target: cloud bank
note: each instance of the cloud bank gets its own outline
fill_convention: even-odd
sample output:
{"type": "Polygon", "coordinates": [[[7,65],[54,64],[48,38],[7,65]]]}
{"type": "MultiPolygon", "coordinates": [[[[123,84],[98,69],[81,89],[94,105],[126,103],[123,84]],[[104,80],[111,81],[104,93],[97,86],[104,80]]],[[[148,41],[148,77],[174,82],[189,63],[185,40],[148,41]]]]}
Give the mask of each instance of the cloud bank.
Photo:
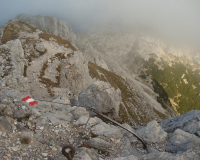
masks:
{"type": "Polygon", "coordinates": [[[47,15],[56,17],[67,21],[71,25],[74,32],[85,32],[99,28],[106,27],[111,30],[115,29],[125,31],[147,31],[175,41],[182,42],[198,46],[200,41],[200,0],[122,0],[58,0],[36,0],[32,1],[22,0],[0,0],[0,26],[4,25],[8,20],[14,18],[21,13],[26,13],[36,15],[47,15]]]}

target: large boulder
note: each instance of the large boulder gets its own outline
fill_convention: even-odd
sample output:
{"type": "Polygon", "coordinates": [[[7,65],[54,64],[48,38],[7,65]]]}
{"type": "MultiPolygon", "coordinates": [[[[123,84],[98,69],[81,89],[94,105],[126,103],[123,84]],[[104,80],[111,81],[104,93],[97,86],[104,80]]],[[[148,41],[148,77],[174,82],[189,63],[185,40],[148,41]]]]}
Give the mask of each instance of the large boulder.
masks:
{"type": "Polygon", "coordinates": [[[86,142],[89,147],[94,148],[101,151],[106,152],[107,152],[111,151],[113,144],[110,143],[100,138],[92,138],[90,139],[86,142]]]}
{"type": "Polygon", "coordinates": [[[173,132],[178,128],[190,133],[192,133],[192,134],[199,130],[200,130],[200,111],[198,110],[192,110],[180,116],[176,116],[162,121],[161,125],[163,130],[167,132],[173,132]]]}
{"type": "Polygon", "coordinates": [[[78,101],[78,105],[86,108],[89,109],[92,107],[93,107],[98,111],[112,118],[117,119],[118,119],[119,110],[119,106],[121,101],[121,91],[112,87],[111,86],[111,85],[105,82],[101,81],[95,81],[97,82],[93,82],[88,88],[84,90],[79,94],[78,101]]]}
{"type": "Polygon", "coordinates": [[[5,131],[7,133],[12,131],[12,125],[14,121],[12,118],[6,117],[2,117],[1,115],[0,120],[0,132],[4,133],[5,131]]]}
{"type": "Polygon", "coordinates": [[[110,138],[119,139],[123,137],[123,136],[120,131],[116,126],[107,124],[103,122],[100,123],[96,125],[91,129],[91,133],[94,135],[98,136],[102,136],[110,138]]]}
{"type": "Polygon", "coordinates": [[[159,124],[154,120],[154,121],[148,123],[147,126],[142,128],[138,130],[137,131],[136,133],[140,136],[146,141],[148,142],[157,143],[165,141],[167,137],[167,133],[163,131],[159,124]]]}
{"type": "Polygon", "coordinates": [[[174,133],[172,134],[170,134],[169,140],[166,147],[166,151],[174,153],[180,152],[178,153],[183,152],[189,150],[189,149],[194,151],[197,150],[199,151],[200,147],[200,141],[199,137],[195,136],[196,135],[191,134],[179,129],[176,129],[174,133]]]}

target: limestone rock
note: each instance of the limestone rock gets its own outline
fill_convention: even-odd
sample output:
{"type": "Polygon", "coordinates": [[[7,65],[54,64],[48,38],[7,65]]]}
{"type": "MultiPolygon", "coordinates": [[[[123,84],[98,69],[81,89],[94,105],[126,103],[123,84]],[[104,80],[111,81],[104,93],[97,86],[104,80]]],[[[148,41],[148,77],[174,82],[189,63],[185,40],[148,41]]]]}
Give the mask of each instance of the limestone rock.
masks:
{"type": "Polygon", "coordinates": [[[14,69],[14,74],[18,74],[23,75],[24,71],[24,64],[25,64],[23,60],[24,58],[24,51],[22,47],[22,45],[19,39],[15,39],[17,40],[13,40],[6,43],[6,44],[10,50],[10,53],[12,58],[12,62],[14,69]]]}
{"type": "Polygon", "coordinates": [[[115,158],[112,160],[138,160],[138,157],[134,156],[135,155],[131,155],[126,157],[121,157],[115,158]]]}
{"type": "Polygon", "coordinates": [[[6,107],[6,105],[4,104],[0,104],[0,114],[6,107]]]}
{"type": "Polygon", "coordinates": [[[123,136],[118,128],[112,125],[109,125],[103,122],[102,122],[98,124],[93,127],[92,128],[91,130],[92,134],[100,136],[103,136],[111,138],[119,139],[123,137],[123,136]]]}
{"type": "Polygon", "coordinates": [[[13,113],[13,117],[17,119],[26,118],[30,116],[31,116],[32,113],[31,112],[26,106],[15,106],[13,113]]]}
{"type": "Polygon", "coordinates": [[[2,117],[1,115],[0,120],[0,132],[4,132],[2,133],[6,132],[9,133],[7,132],[11,132],[12,128],[13,119],[6,117],[2,117]]]}
{"type": "Polygon", "coordinates": [[[142,157],[140,160],[170,160],[168,159],[173,160],[181,160],[179,159],[184,160],[188,160],[184,158],[184,156],[179,154],[175,155],[174,155],[170,153],[165,152],[161,152],[159,153],[153,153],[147,154],[143,156],[142,157]]]}
{"type": "MultiPolygon", "coordinates": [[[[129,137],[129,138],[133,137],[133,134],[120,127],[119,128],[120,130],[122,135],[125,136],[129,137]]],[[[130,125],[126,124],[122,124],[122,126],[130,130],[135,133],[135,131],[130,125]]]]}
{"type": "Polygon", "coordinates": [[[4,85],[10,88],[11,89],[15,89],[25,93],[29,93],[28,87],[28,83],[27,78],[23,77],[25,76],[17,75],[10,75],[6,77],[3,79],[3,81],[4,85]]]}
{"type": "Polygon", "coordinates": [[[92,160],[92,159],[86,151],[82,150],[78,155],[74,155],[76,156],[74,157],[80,160],[92,160]]]}
{"type": "Polygon", "coordinates": [[[112,145],[112,144],[100,138],[92,138],[90,139],[86,142],[88,146],[89,145],[91,147],[101,151],[107,152],[111,151],[112,145]]]}
{"type": "MultiPolygon", "coordinates": [[[[90,116],[81,116],[75,123],[74,121],[74,125],[77,126],[81,125],[85,125],[89,117],[90,116]]],[[[88,121],[87,127],[90,126],[92,126],[96,124],[97,122],[94,118],[90,118],[89,123],[88,121]]]]}
{"type": "Polygon", "coordinates": [[[200,137],[200,130],[199,130],[195,132],[195,135],[200,137]]]}
{"type": "Polygon", "coordinates": [[[167,137],[167,133],[162,130],[162,129],[156,121],[155,120],[153,121],[148,123],[147,126],[142,128],[136,131],[138,132],[135,132],[145,140],[145,141],[150,142],[156,143],[157,141],[157,143],[160,142],[165,141],[167,137]]]}
{"type": "Polygon", "coordinates": [[[112,118],[118,119],[119,110],[119,106],[121,101],[121,93],[119,89],[115,89],[109,84],[105,82],[99,81],[96,82],[93,82],[88,88],[84,90],[79,94],[78,101],[78,105],[86,108],[89,109],[92,107],[93,107],[98,111],[112,118]]]}
{"type": "Polygon", "coordinates": [[[75,111],[73,113],[75,119],[79,119],[81,116],[88,115],[88,113],[85,108],[81,107],[77,107],[75,111]]]}
{"type": "Polygon", "coordinates": [[[71,67],[66,66],[65,68],[63,65],[63,68],[61,72],[61,79],[60,84],[61,88],[68,88],[71,92],[76,94],[77,95],[85,88],[89,86],[92,82],[92,79],[89,74],[87,61],[85,57],[82,52],[76,51],[73,53],[75,54],[71,54],[71,56],[68,56],[68,61],[67,61],[70,66],[71,67]]]}
{"type": "Polygon", "coordinates": [[[200,111],[198,110],[193,110],[191,111],[190,111],[180,116],[176,116],[165,120],[163,121],[162,121],[161,125],[163,130],[167,132],[172,132],[178,128],[188,132],[190,133],[194,133],[196,131],[200,129],[199,120],[200,122],[200,111]]]}
{"type": "Polygon", "coordinates": [[[82,160],[82,159],[87,160],[89,160],[85,158],[88,158],[88,154],[89,156],[92,160],[99,160],[97,150],[90,148],[92,149],[84,148],[86,147],[82,147],[77,149],[78,154],[75,155],[74,159],[77,159],[75,158],[82,160]]]}
{"type": "Polygon", "coordinates": [[[41,43],[36,43],[35,45],[35,49],[41,54],[45,53],[46,49],[45,46],[41,43]]]}
{"type": "Polygon", "coordinates": [[[169,137],[169,142],[167,144],[166,151],[174,153],[181,152],[185,151],[189,149],[198,149],[199,151],[200,147],[200,139],[196,136],[192,134],[191,134],[179,129],[176,129],[174,133],[169,137]]]}
{"type": "Polygon", "coordinates": [[[13,111],[11,107],[9,106],[8,106],[3,110],[3,114],[4,116],[13,117],[13,111]]]}
{"type": "Polygon", "coordinates": [[[70,26],[64,21],[60,19],[54,17],[48,16],[41,16],[37,15],[35,16],[27,14],[21,14],[16,17],[16,18],[27,22],[37,28],[45,32],[56,35],[68,40],[72,41],[77,37],[73,33],[70,26]]]}

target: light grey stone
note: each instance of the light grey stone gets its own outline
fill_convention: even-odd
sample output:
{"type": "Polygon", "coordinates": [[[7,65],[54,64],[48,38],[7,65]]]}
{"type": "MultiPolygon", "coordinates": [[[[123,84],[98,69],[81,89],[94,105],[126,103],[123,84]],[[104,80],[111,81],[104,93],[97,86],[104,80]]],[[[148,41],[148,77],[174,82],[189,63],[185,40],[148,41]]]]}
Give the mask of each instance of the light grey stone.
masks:
{"type": "Polygon", "coordinates": [[[112,87],[111,86],[111,85],[105,82],[99,81],[95,82],[93,82],[87,89],[82,91],[79,95],[78,100],[78,105],[87,108],[88,110],[92,107],[93,107],[98,111],[112,118],[118,119],[119,115],[119,107],[121,100],[121,91],[112,87]]]}
{"type": "Polygon", "coordinates": [[[76,155],[75,156],[76,159],[83,160],[92,160],[92,159],[86,151],[82,150],[81,152],[76,155]]]}
{"type": "Polygon", "coordinates": [[[89,116],[88,110],[87,112],[86,109],[83,107],[77,107],[73,113],[75,119],[79,119],[80,117],[85,115],[89,116]]]}
{"type": "Polygon", "coordinates": [[[185,158],[184,157],[183,155],[176,154],[178,155],[174,155],[170,153],[165,152],[161,152],[159,153],[152,153],[144,155],[139,159],[142,160],[188,160],[185,158]]]}
{"type": "Polygon", "coordinates": [[[17,74],[22,75],[23,75],[24,71],[24,64],[25,66],[24,57],[24,51],[22,47],[22,45],[19,39],[15,39],[17,40],[8,41],[6,44],[10,50],[11,57],[12,61],[13,69],[14,67],[13,73],[17,75],[17,74]]]}
{"type": "Polygon", "coordinates": [[[92,138],[90,139],[86,142],[89,146],[98,150],[106,152],[110,152],[113,144],[106,141],[100,138],[92,138]]]}
{"type": "Polygon", "coordinates": [[[156,143],[165,141],[167,137],[167,133],[163,131],[159,124],[154,120],[154,121],[148,123],[147,126],[140,129],[138,129],[136,133],[144,139],[145,141],[150,142],[156,143]]]}
{"type": "Polygon", "coordinates": [[[196,121],[198,122],[193,122],[189,123],[182,128],[182,130],[183,130],[189,133],[193,134],[197,131],[200,130],[200,121],[196,121]]]}
{"type": "Polygon", "coordinates": [[[131,156],[123,157],[113,158],[113,160],[139,160],[138,157],[137,157],[133,155],[129,155],[131,156]]]}
{"type": "Polygon", "coordinates": [[[192,150],[190,149],[182,153],[182,155],[183,155],[185,159],[192,160],[196,160],[200,159],[200,150],[199,152],[198,147],[196,150],[192,150]]]}
{"type": "Polygon", "coordinates": [[[119,139],[123,137],[123,136],[120,131],[117,127],[113,125],[109,125],[103,122],[100,123],[91,128],[91,130],[92,134],[100,136],[103,136],[111,138],[119,139]]]}
{"type": "Polygon", "coordinates": [[[35,48],[39,53],[43,54],[46,50],[46,49],[42,43],[37,43],[35,44],[35,48]]]}
{"type": "Polygon", "coordinates": [[[8,75],[10,76],[6,76],[3,80],[4,85],[10,88],[10,89],[14,89],[19,91],[23,93],[29,93],[28,86],[28,81],[26,77],[19,75],[8,75]]]}
{"type": "Polygon", "coordinates": [[[196,136],[192,134],[191,134],[179,129],[176,129],[174,133],[170,135],[169,140],[166,147],[166,151],[175,153],[180,152],[187,151],[185,150],[192,149],[200,149],[200,139],[196,136]]]}
{"type": "Polygon", "coordinates": [[[171,133],[178,128],[184,130],[184,126],[185,127],[185,131],[186,131],[190,133],[194,133],[196,131],[194,130],[199,130],[199,125],[198,121],[200,121],[200,111],[198,110],[194,110],[187,112],[184,114],[180,116],[176,116],[165,120],[161,122],[161,126],[163,130],[167,132],[171,132],[171,133]],[[192,123],[193,128],[190,127],[190,124],[192,123]]]}
{"type": "Polygon", "coordinates": [[[82,153],[81,152],[89,155],[92,160],[99,160],[98,155],[98,154],[97,150],[96,150],[92,148],[89,149],[84,147],[79,148],[77,150],[78,154],[74,156],[76,157],[74,158],[82,157],[80,156],[83,155],[78,153],[82,153]]]}
{"type": "Polygon", "coordinates": [[[49,126],[50,120],[46,117],[41,117],[37,119],[36,120],[36,127],[40,127],[38,128],[43,127],[47,129],[49,126]]]}
{"type": "MultiPolygon", "coordinates": [[[[133,137],[133,134],[124,129],[120,127],[119,128],[123,136],[126,136],[130,138],[133,137]]],[[[130,125],[126,124],[122,124],[122,126],[130,130],[135,133],[135,131],[130,125]]]]}
{"type": "Polygon", "coordinates": [[[74,40],[76,36],[73,33],[70,26],[64,21],[60,19],[54,17],[48,16],[37,16],[26,14],[21,14],[16,17],[16,18],[27,22],[32,25],[44,32],[45,32],[56,35],[68,40],[72,41],[74,40]]]}
{"type": "Polygon", "coordinates": [[[6,108],[4,108],[3,113],[4,116],[13,117],[13,110],[10,106],[6,106],[6,108]]]}
{"type": "Polygon", "coordinates": [[[12,122],[13,124],[12,120],[13,121],[11,118],[7,117],[2,117],[1,115],[0,120],[0,132],[5,133],[7,133],[11,132],[12,128],[12,122]]]}
{"type": "Polygon", "coordinates": [[[88,121],[87,127],[92,126],[98,123],[97,122],[94,118],[92,118],[90,117],[90,120],[89,117],[89,116],[81,116],[78,120],[73,123],[75,126],[84,125],[85,125],[88,120],[89,118],[89,123],[88,121]]]}
{"type": "Polygon", "coordinates": [[[32,112],[25,106],[15,106],[13,113],[14,118],[20,119],[18,118],[23,118],[31,116],[32,112]]]}
{"type": "Polygon", "coordinates": [[[195,132],[195,136],[196,135],[200,137],[200,130],[199,130],[195,132]]]}

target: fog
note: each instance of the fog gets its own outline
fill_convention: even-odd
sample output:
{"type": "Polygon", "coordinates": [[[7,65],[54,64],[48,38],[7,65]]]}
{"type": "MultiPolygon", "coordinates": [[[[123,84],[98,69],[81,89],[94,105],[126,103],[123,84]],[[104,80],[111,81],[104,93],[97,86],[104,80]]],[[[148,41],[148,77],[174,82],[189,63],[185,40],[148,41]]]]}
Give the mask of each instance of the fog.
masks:
{"type": "Polygon", "coordinates": [[[113,30],[145,32],[161,36],[169,40],[173,40],[174,42],[185,43],[195,46],[198,46],[200,41],[200,0],[36,0],[32,1],[26,0],[0,0],[0,26],[4,25],[9,20],[14,18],[21,13],[26,13],[36,15],[47,15],[56,17],[64,20],[71,25],[74,32],[87,32],[91,30],[104,28],[108,30],[113,30]]]}

